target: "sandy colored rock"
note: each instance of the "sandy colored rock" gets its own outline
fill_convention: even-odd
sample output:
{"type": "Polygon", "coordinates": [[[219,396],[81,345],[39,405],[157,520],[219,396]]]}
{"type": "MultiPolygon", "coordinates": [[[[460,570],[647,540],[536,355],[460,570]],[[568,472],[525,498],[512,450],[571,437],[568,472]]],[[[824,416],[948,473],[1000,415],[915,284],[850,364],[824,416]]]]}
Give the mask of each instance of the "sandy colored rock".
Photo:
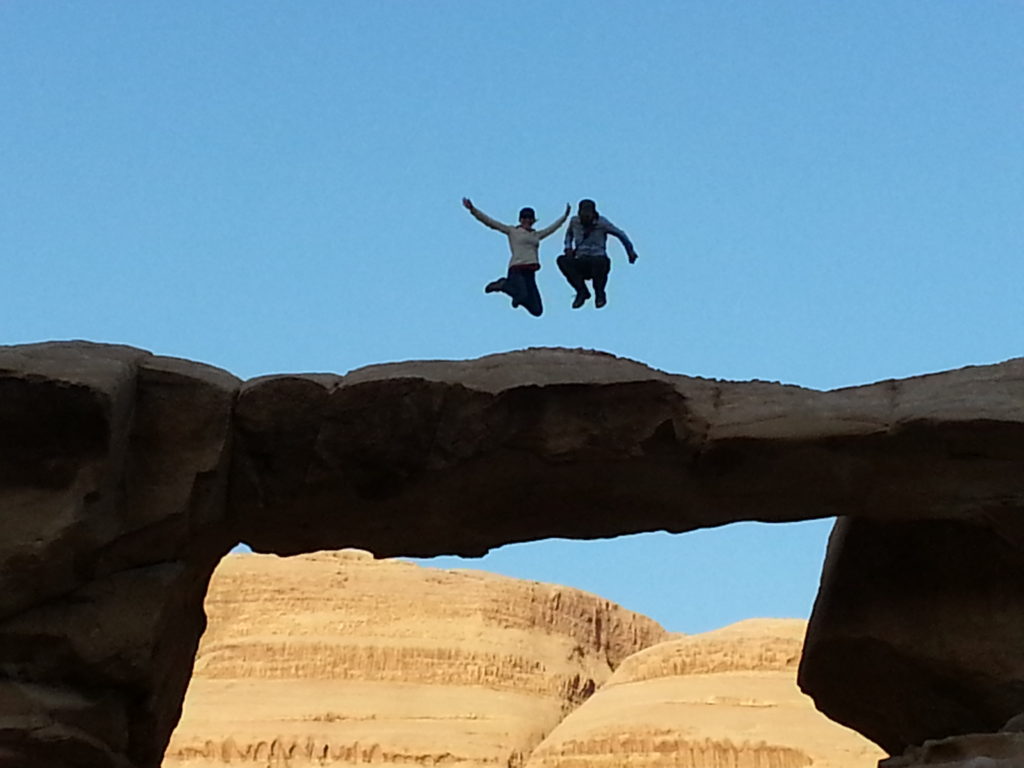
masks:
{"type": "Polygon", "coordinates": [[[210,625],[201,643],[181,722],[168,747],[164,768],[214,766],[259,755],[260,765],[315,765],[321,758],[338,765],[376,761],[433,765],[451,762],[466,766],[517,766],[549,730],[611,676],[612,668],[633,652],[665,638],[666,632],[652,620],[577,590],[472,571],[444,571],[400,561],[375,561],[366,553],[346,550],[283,558],[236,554],[225,559],[214,575],[206,602],[210,625]]]}
{"type": "Polygon", "coordinates": [[[884,753],[863,737],[826,719],[796,686],[795,677],[805,623],[801,620],[749,620],[712,632],[670,640],[641,651],[626,659],[605,686],[566,719],[539,745],[527,762],[527,768],[609,768],[627,765],[635,767],[700,768],[707,766],[734,766],[746,768],[873,768],[884,753]]]}

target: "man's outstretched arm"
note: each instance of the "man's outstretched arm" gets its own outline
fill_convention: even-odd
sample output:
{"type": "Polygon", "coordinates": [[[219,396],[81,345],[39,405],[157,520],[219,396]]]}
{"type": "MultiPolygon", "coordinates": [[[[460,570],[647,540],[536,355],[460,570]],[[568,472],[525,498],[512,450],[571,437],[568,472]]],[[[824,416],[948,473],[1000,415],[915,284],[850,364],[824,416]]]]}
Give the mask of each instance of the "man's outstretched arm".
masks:
{"type": "Polygon", "coordinates": [[[612,235],[619,239],[626,251],[630,263],[634,263],[638,256],[631,241],[624,231],[620,229],[606,219],[605,218],[604,223],[607,233],[612,235]]]}
{"type": "Polygon", "coordinates": [[[490,217],[475,207],[469,198],[465,197],[462,200],[463,206],[478,220],[485,225],[502,233],[507,234],[511,231],[512,227],[502,223],[490,217]]]}

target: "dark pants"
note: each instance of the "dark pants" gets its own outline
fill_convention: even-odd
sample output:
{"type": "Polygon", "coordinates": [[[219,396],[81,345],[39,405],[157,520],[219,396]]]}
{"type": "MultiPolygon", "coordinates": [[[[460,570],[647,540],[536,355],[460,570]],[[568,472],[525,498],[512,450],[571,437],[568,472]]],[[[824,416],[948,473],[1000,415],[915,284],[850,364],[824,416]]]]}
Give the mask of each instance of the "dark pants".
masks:
{"type": "Polygon", "coordinates": [[[501,290],[512,298],[513,306],[522,306],[533,316],[541,316],[543,311],[542,300],[536,282],[536,270],[513,267],[510,267],[501,290]]]}
{"type": "Polygon", "coordinates": [[[595,293],[599,296],[604,294],[611,265],[610,259],[606,256],[582,256],[574,257],[563,253],[557,259],[557,265],[569,283],[576,291],[578,295],[590,295],[584,280],[592,280],[595,293]]]}

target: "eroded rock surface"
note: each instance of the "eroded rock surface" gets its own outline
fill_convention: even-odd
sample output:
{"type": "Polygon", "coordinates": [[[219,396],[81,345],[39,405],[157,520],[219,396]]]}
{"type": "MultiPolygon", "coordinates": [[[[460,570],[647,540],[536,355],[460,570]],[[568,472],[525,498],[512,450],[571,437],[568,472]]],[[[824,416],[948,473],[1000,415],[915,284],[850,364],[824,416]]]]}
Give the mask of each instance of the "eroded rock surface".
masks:
{"type": "Polygon", "coordinates": [[[812,615],[799,682],[827,715],[864,733],[895,755],[926,740],[961,734],[994,731],[1024,707],[1024,629],[1024,515],[1019,509],[956,520],[887,521],[847,519],[838,522],[832,533],[821,586],[812,615]]]}
{"type": "Polygon", "coordinates": [[[541,738],[606,680],[624,657],[667,637],[658,623],[592,595],[568,588],[471,571],[446,571],[399,561],[376,561],[367,553],[346,550],[283,558],[257,555],[232,555],[224,559],[213,577],[206,603],[210,624],[200,646],[182,721],[168,748],[164,768],[219,766],[261,754],[262,765],[317,765],[320,758],[339,765],[376,761],[432,765],[450,762],[466,766],[519,765],[541,738]]]}
{"type": "MultiPolygon", "coordinates": [[[[174,722],[203,623],[201,601],[212,567],[240,539],[261,551],[288,554],[356,546],[383,555],[479,554],[504,543],[556,536],[584,538],[654,530],[682,531],[737,520],[783,521],[839,515],[865,522],[921,524],[921,536],[948,521],[1006,537],[1024,504],[1024,359],[825,393],[764,382],[723,382],[667,374],[611,355],[575,350],[526,350],[461,362],[425,361],[374,366],[347,374],[269,376],[243,384],[222,370],[125,347],[77,342],[0,347],[0,753],[30,765],[154,767],[174,722]]],[[[923,666],[910,650],[909,611],[891,612],[892,627],[863,611],[863,629],[852,627],[822,596],[804,684],[826,711],[898,749],[920,735],[943,736],[1024,708],[1011,658],[1018,654],[1016,583],[991,586],[979,575],[970,590],[987,606],[972,613],[979,632],[925,645],[923,666]],[[853,645],[832,638],[877,637],[891,666],[876,667],[920,700],[940,680],[939,717],[912,705],[894,735],[873,723],[901,707],[898,697],[875,717],[814,669],[838,668],[853,645]],[[959,661],[983,635],[982,664],[959,661]],[[955,674],[935,675],[948,657],[955,674]]],[[[859,585],[855,560],[838,556],[829,584],[847,584],[845,595],[889,590],[884,568],[859,585]]],[[[933,598],[923,581],[892,587],[894,604],[917,607],[913,583],[933,598]]],[[[998,547],[1006,568],[980,571],[994,579],[1018,579],[1012,552],[998,547]]],[[[957,616],[921,609],[938,637],[957,616]]],[[[886,687],[864,683],[856,695],[886,687]]]]}
{"type": "Polygon", "coordinates": [[[256,550],[289,554],[320,548],[361,547],[383,556],[452,554],[479,555],[503,543],[555,536],[584,538],[662,529],[677,532],[739,520],[783,521],[845,515],[890,519],[949,518],[1024,504],[1024,360],[829,392],[762,382],[726,382],[671,375],[608,354],[540,348],[460,362],[416,362],[373,366],[342,376],[274,376],[245,383],[236,414],[239,436],[231,496],[240,536],[256,550]]]}
{"type": "Polygon", "coordinates": [[[970,734],[929,741],[920,746],[908,749],[903,755],[879,762],[879,768],[1019,768],[1024,765],[1024,734],[1000,732],[998,733],[970,734]]]}
{"type": "Polygon", "coordinates": [[[754,768],[872,768],[883,753],[865,738],[830,721],[815,709],[812,701],[798,691],[795,680],[805,622],[801,620],[758,620],[742,622],[716,631],[669,640],[634,654],[623,662],[603,688],[569,716],[535,749],[525,768],[611,768],[626,764],[637,767],[700,768],[707,766],[750,766],[754,768]]]}
{"type": "Polygon", "coordinates": [[[10,766],[151,766],[158,763],[162,747],[176,723],[204,620],[201,604],[210,572],[235,539],[225,524],[232,405],[239,381],[221,370],[123,347],[57,343],[0,349],[0,711],[0,752],[10,766]]]}

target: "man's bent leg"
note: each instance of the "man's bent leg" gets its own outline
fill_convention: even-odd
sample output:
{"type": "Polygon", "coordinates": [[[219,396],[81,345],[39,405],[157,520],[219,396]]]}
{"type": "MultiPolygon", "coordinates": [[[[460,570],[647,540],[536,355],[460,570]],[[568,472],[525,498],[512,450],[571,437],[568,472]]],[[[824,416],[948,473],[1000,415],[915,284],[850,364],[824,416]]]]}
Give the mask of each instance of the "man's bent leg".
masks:
{"type": "Polygon", "coordinates": [[[606,256],[596,256],[591,258],[591,273],[593,280],[595,299],[595,306],[599,308],[603,307],[607,301],[605,290],[611,266],[610,259],[606,256]]]}
{"type": "Polygon", "coordinates": [[[556,262],[560,270],[570,284],[576,291],[576,297],[573,303],[573,308],[578,308],[590,297],[590,293],[586,286],[584,276],[581,270],[581,266],[580,261],[564,253],[557,258],[556,262]]]}

